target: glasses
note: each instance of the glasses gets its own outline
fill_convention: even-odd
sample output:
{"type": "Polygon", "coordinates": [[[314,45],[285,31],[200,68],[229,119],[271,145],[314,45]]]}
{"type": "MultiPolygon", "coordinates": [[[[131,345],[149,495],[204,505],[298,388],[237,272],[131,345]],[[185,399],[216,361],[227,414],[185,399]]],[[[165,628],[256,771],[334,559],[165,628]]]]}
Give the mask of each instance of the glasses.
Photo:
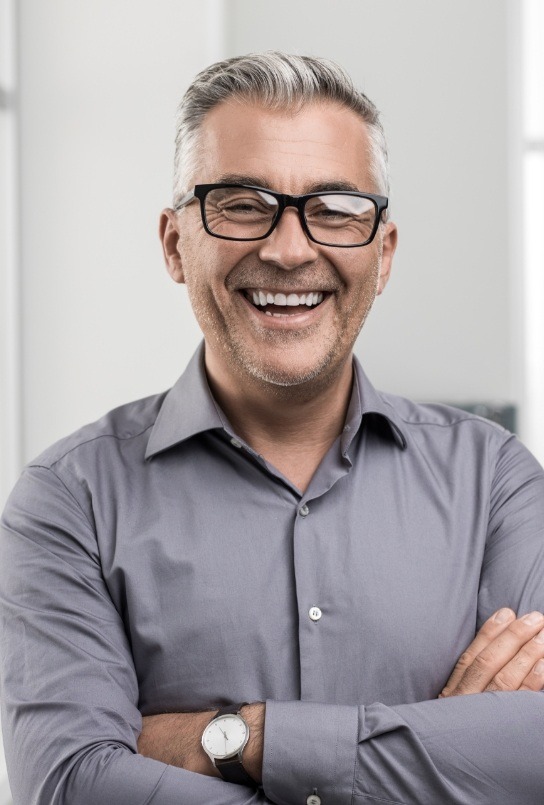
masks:
{"type": "Polygon", "coordinates": [[[293,207],[297,209],[301,225],[308,238],[318,244],[345,248],[365,246],[373,240],[378,228],[382,212],[387,209],[388,201],[386,197],[366,193],[346,191],[325,191],[293,196],[250,185],[226,184],[200,184],[184,196],[175,209],[179,210],[196,199],[200,201],[202,221],[206,232],[212,236],[234,241],[253,241],[267,238],[277,226],[286,207],[293,207]]]}

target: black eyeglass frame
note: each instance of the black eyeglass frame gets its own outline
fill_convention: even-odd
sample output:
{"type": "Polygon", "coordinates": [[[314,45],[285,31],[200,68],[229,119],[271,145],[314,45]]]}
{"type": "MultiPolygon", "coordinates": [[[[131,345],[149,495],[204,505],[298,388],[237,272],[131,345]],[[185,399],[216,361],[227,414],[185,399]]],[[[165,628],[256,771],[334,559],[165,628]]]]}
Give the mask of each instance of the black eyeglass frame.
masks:
{"type": "Polygon", "coordinates": [[[174,209],[178,211],[196,199],[200,202],[201,219],[206,232],[213,237],[235,241],[255,241],[265,239],[271,234],[278,224],[285,209],[290,206],[297,208],[300,222],[303,230],[310,240],[320,245],[341,248],[352,248],[365,246],[371,243],[375,236],[381,220],[382,214],[388,207],[388,198],[383,196],[364,192],[340,190],[318,191],[301,195],[292,195],[279,193],[263,187],[232,183],[217,183],[213,184],[198,184],[181,199],[174,209]],[[267,232],[259,237],[243,238],[222,235],[210,230],[206,219],[205,198],[211,190],[237,188],[263,192],[275,198],[278,203],[278,209],[267,232]],[[340,194],[369,199],[374,203],[376,210],[375,222],[371,233],[368,239],[362,243],[348,244],[333,244],[318,240],[312,235],[306,221],[304,209],[307,202],[311,199],[319,196],[334,195],[340,194]]]}

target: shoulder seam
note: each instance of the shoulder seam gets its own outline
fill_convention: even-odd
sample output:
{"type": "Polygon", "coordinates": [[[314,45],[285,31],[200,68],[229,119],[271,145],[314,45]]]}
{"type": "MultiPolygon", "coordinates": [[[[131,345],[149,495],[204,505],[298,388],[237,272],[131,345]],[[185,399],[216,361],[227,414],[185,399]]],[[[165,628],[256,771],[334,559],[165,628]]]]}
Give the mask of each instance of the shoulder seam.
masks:
{"type": "Polygon", "coordinates": [[[154,426],[154,422],[136,433],[131,434],[128,436],[119,436],[113,433],[104,433],[82,441],[70,448],[64,453],[53,460],[49,466],[45,464],[36,463],[32,461],[27,464],[27,467],[40,467],[46,469],[51,469],[60,461],[68,456],[71,452],[100,439],[107,438],[111,438],[120,441],[124,441],[136,438],[141,435],[154,426]]]}
{"type": "Polygon", "coordinates": [[[85,519],[93,535],[96,537],[96,529],[94,524],[90,520],[80,503],[63,480],[51,467],[39,464],[33,464],[27,466],[24,471],[31,469],[42,469],[52,474],[62,486],[70,496],[78,508],[85,519]]]}
{"type": "MultiPolygon", "coordinates": [[[[414,425],[431,425],[446,428],[468,421],[476,421],[488,426],[492,429],[504,432],[509,436],[513,434],[498,423],[472,413],[459,411],[464,415],[457,419],[447,423],[435,422],[431,420],[416,421],[405,418],[394,406],[386,396],[379,394],[384,403],[390,407],[398,418],[405,424],[414,425]]],[[[456,407],[450,405],[444,404],[445,407],[450,409],[456,407]]]]}
{"type": "Polygon", "coordinates": [[[406,424],[415,425],[421,425],[434,426],[446,428],[469,421],[476,421],[493,428],[491,429],[507,430],[497,423],[478,416],[467,416],[448,423],[433,422],[429,420],[421,421],[415,421],[403,418],[402,416],[398,415],[401,420],[406,424]]]}

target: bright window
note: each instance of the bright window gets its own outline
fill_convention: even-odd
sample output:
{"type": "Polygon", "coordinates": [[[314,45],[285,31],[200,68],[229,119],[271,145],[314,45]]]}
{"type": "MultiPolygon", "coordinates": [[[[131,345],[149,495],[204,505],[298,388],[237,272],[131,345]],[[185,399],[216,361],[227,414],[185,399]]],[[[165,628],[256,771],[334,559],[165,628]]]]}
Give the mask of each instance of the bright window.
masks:
{"type": "Polygon", "coordinates": [[[523,94],[523,170],[524,240],[523,246],[525,269],[524,319],[526,407],[526,438],[530,447],[540,461],[544,464],[544,3],[540,0],[523,0],[522,14],[523,94]]]}

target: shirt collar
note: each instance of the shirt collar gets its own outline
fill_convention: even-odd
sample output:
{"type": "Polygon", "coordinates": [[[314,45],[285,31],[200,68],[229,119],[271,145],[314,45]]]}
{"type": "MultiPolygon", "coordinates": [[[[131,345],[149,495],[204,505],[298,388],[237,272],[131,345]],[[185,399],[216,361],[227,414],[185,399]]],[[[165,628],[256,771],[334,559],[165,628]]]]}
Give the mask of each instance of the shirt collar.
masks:
{"type": "Polygon", "coordinates": [[[349,442],[345,444],[344,451],[348,449],[353,437],[360,427],[363,420],[365,420],[365,424],[371,427],[376,417],[388,426],[391,434],[399,447],[403,449],[407,447],[404,424],[392,404],[386,397],[376,390],[366,375],[357,357],[353,355],[354,375],[354,383],[352,395],[346,418],[346,426],[350,435],[349,442]]]}
{"type": "Polygon", "coordinates": [[[225,427],[227,423],[212,395],[208,385],[204,367],[204,342],[202,342],[179,379],[165,397],[150,435],[147,446],[145,457],[147,459],[199,433],[209,430],[225,427]]]}
{"type": "MultiPolygon", "coordinates": [[[[204,343],[202,342],[189,363],[185,371],[165,397],[150,435],[147,446],[145,458],[148,459],[202,432],[215,429],[224,429],[231,434],[231,428],[228,421],[213,397],[207,381],[204,365],[204,343]]],[[[354,385],[346,419],[344,435],[343,451],[347,451],[364,418],[368,417],[368,424],[371,425],[372,415],[376,415],[386,421],[397,444],[404,449],[407,443],[401,428],[402,423],[391,404],[376,391],[366,376],[358,360],[354,356],[354,385]]]]}

